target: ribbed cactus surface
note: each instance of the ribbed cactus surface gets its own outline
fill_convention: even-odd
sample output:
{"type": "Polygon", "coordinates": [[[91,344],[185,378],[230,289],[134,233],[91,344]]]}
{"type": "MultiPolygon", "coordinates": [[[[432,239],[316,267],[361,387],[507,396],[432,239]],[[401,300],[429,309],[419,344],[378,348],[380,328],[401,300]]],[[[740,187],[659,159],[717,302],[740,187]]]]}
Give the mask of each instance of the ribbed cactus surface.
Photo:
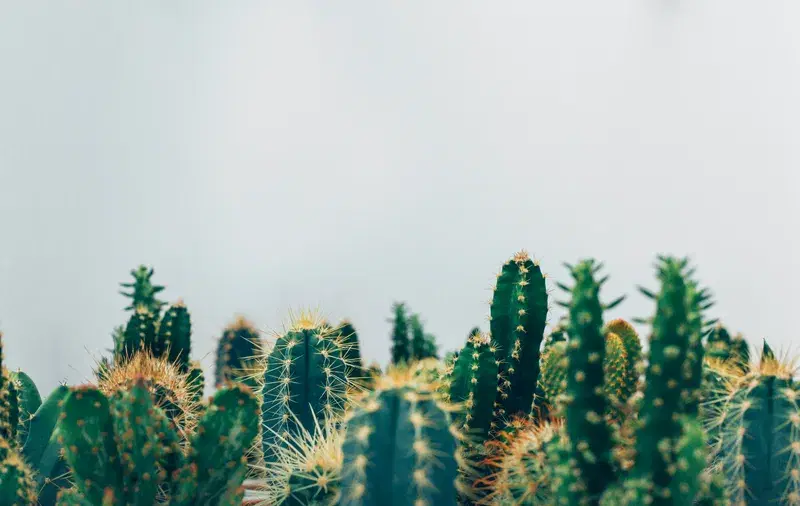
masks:
{"type": "Polygon", "coordinates": [[[260,333],[253,323],[240,316],[225,329],[218,342],[216,355],[215,376],[215,386],[219,388],[229,381],[241,381],[251,388],[256,389],[258,384],[254,366],[261,352],[261,340],[260,333]]]}

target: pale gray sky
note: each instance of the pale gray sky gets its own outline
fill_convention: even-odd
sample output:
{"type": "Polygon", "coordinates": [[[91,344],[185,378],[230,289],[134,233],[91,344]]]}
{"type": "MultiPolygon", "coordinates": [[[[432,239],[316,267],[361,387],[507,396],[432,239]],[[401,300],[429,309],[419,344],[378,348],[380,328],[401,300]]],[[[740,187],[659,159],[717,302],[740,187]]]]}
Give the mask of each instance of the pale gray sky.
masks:
{"type": "Polygon", "coordinates": [[[194,353],[211,376],[216,336],[238,311],[265,329],[278,328],[290,307],[319,306],[334,321],[346,316],[355,322],[366,358],[387,362],[390,305],[400,299],[420,313],[445,350],[460,346],[472,325],[485,327],[491,283],[502,262],[521,247],[533,252],[553,278],[566,278],[561,262],[592,256],[607,262],[607,299],[625,292],[632,297],[607,317],[648,316],[654,306],[635,292],[636,283],[654,286],[652,263],[657,252],[691,255],[720,302],[714,313],[754,343],[765,337],[786,348],[797,335],[800,159],[800,34],[800,4],[794,1],[684,0],[371,2],[215,2],[194,0],[161,2],[2,2],[0,14],[0,328],[5,334],[7,366],[27,370],[46,392],[62,379],[74,384],[89,378],[93,358],[111,345],[110,330],[125,319],[117,286],[139,262],[153,265],[170,301],[183,296],[195,321],[194,353]]]}

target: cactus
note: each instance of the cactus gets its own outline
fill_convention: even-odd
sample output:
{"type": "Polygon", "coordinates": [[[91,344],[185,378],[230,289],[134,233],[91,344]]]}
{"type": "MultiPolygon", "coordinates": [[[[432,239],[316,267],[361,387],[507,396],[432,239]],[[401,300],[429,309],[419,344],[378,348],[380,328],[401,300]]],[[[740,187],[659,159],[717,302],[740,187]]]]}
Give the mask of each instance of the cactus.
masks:
{"type": "Polygon", "coordinates": [[[458,439],[451,430],[451,422],[447,407],[441,404],[428,386],[414,382],[400,371],[396,370],[381,379],[376,390],[365,399],[363,405],[351,412],[348,418],[345,438],[342,449],[343,457],[341,480],[342,493],[339,505],[346,506],[445,504],[452,505],[456,501],[460,457],[458,439]]]}
{"type": "Polygon", "coordinates": [[[61,415],[63,402],[69,391],[68,387],[60,385],[48,396],[32,416],[28,428],[28,436],[22,450],[22,457],[33,466],[40,504],[44,506],[54,504],[56,495],[61,489],[69,486],[69,470],[63,455],[63,448],[59,440],[56,429],[57,423],[61,415]]]}
{"type": "Polygon", "coordinates": [[[205,388],[205,375],[201,364],[194,360],[190,365],[189,371],[186,378],[187,384],[192,400],[198,403],[202,400],[205,388]]]}
{"type": "Polygon", "coordinates": [[[359,339],[355,329],[349,320],[342,320],[336,330],[340,337],[342,346],[343,357],[346,364],[345,374],[350,381],[359,382],[364,379],[364,367],[361,356],[359,339]]]}
{"type": "Polygon", "coordinates": [[[21,371],[9,373],[11,382],[15,387],[18,399],[19,413],[18,420],[19,418],[16,437],[19,445],[24,446],[28,435],[28,428],[32,417],[41,404],[42,400],[36,385],[28,375],[21,371]]]}
{"type": "Polygon", "coordinates": [[[569,320],[567,354],[568,361],[567,390],[564,399],[565,428],[568,439],[566,446],[574,463],[570,465],[571,473],[578,479],[574,486],[567,486],[563,469],[559,487],[567,488],[567,493],[561,496],[573,504],[598,504],[601,495],[616,479],[612,462],[612,434],[603,416],[607,409],[608,403],[603,391],[604,377],[605,337],[603,333],[603,312],[617,305],[623,300],[623,296],[606,305],[600,304],[599,291],[607,278],[599,280],[594,279],[603,266],[590,259],[570,268],[575,284],[572,288],[559,284],[562,289],[571,293],[571,302],[565,305],[569,308],[569,320]]]}
{"type": "Polygon", "coordinates": [[[165,357],[155,358],[149,350],[143,350],[130,357],[127,361],[112,368],[98,383],[98,388],[110,399],[118,393],[129,390],[133,381],[140,377],[145,378],[145,384],[156,406],[164,412],[175,427],[183,442],[192,433],[197,420],[199,407],[197,394],[189,384],[188,373],[183,373],[165,357]]]}
{"type": "Polygon", "coordinates": [[[4,506],[30,506],[37,503],[36,484],[33,478],[33,473],[26,462],[21,458],[15,449],[11,447],[7,440],[0,438],[0,503],[4,506]]]}
{"type": "Polygon", "coordinates": [[[706,345],[706,354],[711,358],[719,359],[723,361],[728,360],[731,356],[730,350],[731,344],[731,337],[727,330],[720,323],[713,328],[712,332],[708,335],[706,345]]]}
{"type": "Polygon", "coordinates": [[[4,439],[10,444],[15,441],[19,415],[18,406],[18,401],[16,391],[9,375],[3,364],[4,360],[3,349],[3,335],[0,331],[0,439],[4,439]]]}
{"type": "Polygon", "coordinates": [[[554,448],[560,441],[560,425],[556,422],[539,422],[514,434],[508,442],[501,443],[502,452],[489,459],[489,464],[498,470],[484,480],[490,492],[478,502],[482,505],[502,505],[535,506],[555,503],[552,484],[554,479],[553,475],[555,464],[552,460],[556,453],[554,448]]]}
{"type": "Polygon", "coordinates": [[[120,283],[121,287],[131,290],[128,292],[121,290],[119,293],[131,299],[131,304],[124,309],[129,310],[135,310],[140,307],[144,307],[149,312],[157,318],[160,314],[161,308],[167,303],[157,299],[157,294],[163,290],[165,286],[157,285],[153,285],[151,279],[154,273],[153,267],[148,269],[145,265],[140,265],[137,269],[131,270],[130,273],[134,278],[134,282],[124,283],[120,283]]]}
{"type": "Polygon", "coordinates": [[[618,335],[622,340],[626,355],[626,360],[625,375],[627,379],[619,398],[624,402],[637,390],[639,383],[640,370],[639,369],[642,364],[642,347],[639,335],[632,325],[621,317],[608,323],[605,328],[606,336],[610,333],[618,335]]]}
{"type": "Polygon", "coordinates": [[[166,311],[159,324],[157,338],[152,349],[153,355],[158,358],[166,356],[170,362],[176,364],[182,372],[187,372],[190,366],[191,342],[191,317],[185,305],[179,300],[166,311]]]}
{"type": "Polygon", "coordinates": [[[748,344],[744,337],[740,334],[737,334],[731,341],[729,350],[731,359],[742,369],[746,372],[750,361],[750,353],[748,344]]]}
{"type": "Polygon", "coordinates": [[[716,466],[725,478],[726,495],[733,505],[797,504],[800,497],[800,393],[793,377],[795,372],[790,364],[777,359],[765,343],[760,364],[745,375],[727,378],[723,400],[710,410],[706,421],[708,431],[716,437],[713,445],[716,466]]]}
{"type": "Polygon", "coordinates": [[[344,433],[335,419],[317,421],[312,431],[303,429],[299,434],[291,435],[287,444],[278,449],[276,461],[262,469],[266,476],[262,499],[265,504],[280,506],[332,506],[338,503],[341,492],[339,483],[343,459],[342,448],[344,433]]]}
{"type": "Polygon", "coordinates": [[[217,391],[199,422],[198,429],[191,439],[191,444],[184,467],[176,475],[175,496],[170,506],[232,506],[241,504],[244,493],[242,484],[247,472],[247,450],[252,447],[259,430],[259,412],[257,399],[250,389],[241,384],[230,384],[225,388],[217,391]]]}
{"type": "Polygon", "coordinates": [[[494,290],[491,305],[490,334],[500,354],[500,376],[503,386],[498,399],[497,419],[510,418],[519,414],[527,414],[531,412],[539,374],[540,348],[543,337],[548,311],[548,298],[545,279],[538,262],[533,262],[525,251],[521,251],[503,265],[494,290]]]}
{"type": "Polygon", "coordinates": [[[337,417],[344,411],[350,386],[345,373],[347,362],[344,357],[341,336],[332,328],[322,325],[315,316],[304,314],[294,321],[287,332],[278,338],[267,359],[263,374],[262,399],[262,417],[263,421],[262,442],[265,461],[272,462],[275,456],[273,445],[282,446],[287,434],[298,434],[302,426],[309,431],[314,425],[314,418],[337,417]]]}
{"type": "Polygon", "coordinates": [[[242,316],[238,316],[224,331],[218,343],[217,349],[215,373],[215,387],[218,388],[230,381],[238,381],[242,382],[252,389],[258,389],[258,384],[254,369],[254,364],[260,354],[261,346],[261,340],[260,333],[253,324],[242,316]]]}
{"type": "Polygon", "coordinates": [[[411,358],[411,345],[409,337],[409,330],[408,319],[406,313],[405,303],[395,303],[392,308],[394,314],[393,323],[392,337],[391,362],[394,366],[409,362],[411,358]]]}
{"type": "Polygon", "coordinates": [[[114,356],[114,362],[117,364],[123,363],[136,353],[143,350],[148,350],[152,352],[155,347],[157,336],[157,317],[144,305],[138,305],[131,316],[126,326],[123,334],[121,340],[117,341],[114,356]]]}
{"type": "Polygon", "coordinates": [[[464,348],[460,353],[446,379],[448,399],[451,403],[463,405],[463,409],[455,416],[461,431],[474,437],[479,441],[488,437],[496,427],[494,420],[494,406],[498,391],[499,360],[496,349],[489,336],[479,333],[471,333],[464,348]]]}

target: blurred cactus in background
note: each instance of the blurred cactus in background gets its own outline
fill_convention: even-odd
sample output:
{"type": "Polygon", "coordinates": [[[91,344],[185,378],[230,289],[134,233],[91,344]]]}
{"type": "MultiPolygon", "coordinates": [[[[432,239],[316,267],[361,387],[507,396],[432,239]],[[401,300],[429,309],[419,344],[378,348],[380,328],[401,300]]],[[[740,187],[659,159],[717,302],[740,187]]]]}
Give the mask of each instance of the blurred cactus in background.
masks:
{"type": "Polygon", "coordinates": [[[405,303],[395,303],[392,308],[394,316],[391,321],[393,325],[391,339],[392,343],[391,354],[391,363],[395,365],[405,364],[409,362],[411,358],[411,348],[410,333],[405,303]]]}
{"type": "Polygon", "coordinates": [[[240,381],[255,391],[259,386],[258,376],[259,372],[257,362],[262,353],[261,349],[262,345],[260,334],[254,325],[242,316],[238,316],[236,320],[225,329],[217,345],[215,376],[215,387],[219,387],[229,381],[240,381]]]}

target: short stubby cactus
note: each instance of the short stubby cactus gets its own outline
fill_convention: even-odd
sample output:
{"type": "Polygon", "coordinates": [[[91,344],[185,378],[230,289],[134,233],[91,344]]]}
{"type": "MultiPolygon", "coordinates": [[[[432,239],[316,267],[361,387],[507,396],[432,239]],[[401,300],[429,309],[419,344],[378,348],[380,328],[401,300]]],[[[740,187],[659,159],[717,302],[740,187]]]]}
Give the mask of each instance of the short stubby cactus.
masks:
{"type": "Polygon", "coordinates": [[[776,359],[772,354],[761,352],[767,356],[749,373],[739,377],[727,377],[720,401],[707,412],[707,430],[716,437],[713,444],[716,467],[724,478],[727,496],[734,506],[800,505],[800,392],[793,378],[794,371],[790,364],[776,359]]]}
{"type": "Polygon", "coordinates": [[[606,279],[595,279],[602,266],[590,258],[570,268],[574,283],[573,287],[558,285],[571,294],[571,301],[565,305],[569,308],[567,388],[564,397],[564,409],[567,446],[571,455],[571,474],[578,477],[574,486],[567,487],[570,491],[565,499],[571,504],[587,503],[597,504],[602,494],[616,478],[612,461],[613,444],[611,431],[604,418],[609,403],[604,392],[604,361],[606,354],[606,339],[603,332],[603,312],[622,302],[621,297],[606,305],[600,303],[599,292],[606,279]]]}
{"type": "Polygon", "coordinates": [[[225,329],[218,342],[216,355],[215,376],[215,387],[220,387],[230,381],[241,381],[251,388],[257,388],[257,379],[254,365],[261,354],[261,338],[258,329],[249,321],[242,316],[238,316],[234,322],[225,329]]]}
{"type": "Polygon", "coordinates": [[[157,338],[158,319],[144,304],[136,307],[127,324],[122,335],[115,343],[114,362],[118,364],[126,361],[136,353],[143,350],[148,350],[152,351],[157,338]]]}
{"type": "Polygon", "coordinates": [[[495,401],[498,390],[499,358],[495,347],[488,335],[481,333],[470,335],[465,346],[460,352],[446,378],[448,399],[451,403],[464,406],[456,415],[456,419],[460,425],[462,432],[479,440],[483,440],[490,435],[494,428],[495,401]]]}
{"type": "Polygon", "coordinates": [[[346,364],[346,375],[349,380],[353,382],[358,382],[364,379],[364,368],[361,356],[359,339],[356,331],[352,324],[349,320],[343,320],[335,330],[340,336],[343,356],[346,364]]]}
{"type": "Polygon", "coordinates": [[[185,305],[179,300],[167,310],[159,323],[157,337],[151,351],[156,358],[166,356],[171,363],[176,364],[182,372],[188,371],[191,359],[191,317],[185,305]]]}
{"type": "Polygon", "coordinates": [[[343,452],[340,506],[352,506],[454,505],[457,497],[459,470],[459,442],[447,409],[427,386],[412,381],[399,372],[392,372],[381,379],[376,391],[363,400],[363,405],[352,411],[347,421],[343,452]]]}
{"type": "Polygon", "coordinates": [[[267,462],[275,459],[273,445],[286,445],[286,438],[301,431],[301,427],[310,430],[315,425],[315,420],[340,416],[345,410],[350,386],[346,374],[347,362],[343,355],[341,336],[333,329],[324,325],[312,316],[302,316],[294,322],[286,333],[278,338],[266,360],[261,390],[263,427],[262,438],[264,457],[267,462]]]}
{"type": "Polygon", "coordinates": [[[144,378],[145,384],[156,406],[163,410],[178,432],[184,442],[193,431],[197,420],[199,407],[197,394],[189,383],[188,373],[182,373],[175,364],[169,362],[166,357],[156,358],[146,349],[133,355],[126,361],[109,369],[98,383],[98,387],[109,399],[117,393],[127,391],[138,377],[144,378]]]}
{"type": "Polygon", "coordinates": [[[490,460],[490,465],[497,470],[485,480],[491,491],[478,503],[488,505],[503,505],[536,506],[556,503],[553,493],[554,446],[558,444],[560,437],[560,425],[555,422],[538,422],[533,425],[514,434],[509,441],[503,444],[502,451],[490,460]]]}
{"type": "Polygon", "coordinates": [[[533,405],[539,373],[540,350],[549,309],[545,278],[538,263],[531,260],[526,251],[521,251],[504,264],[498,277],[491,304],[490,334],[499,352],[501,361],[500,374],[504,388],[498,398],[499,407],[497,411],[498,417],[510,419],[513,415],[530,413],[533,405]]]}
{"type": "Polygon", "coordinates": [[[605,330],[606,335],[613,333],[620,337],[625,351],[626,358],[625,375],[628,379],[622,387],[620,394],[620,398],[623,402],[629,398],[638,388],[640,372],[640,367],[642,363],[642,346],[640,338],[634,327],[624,319],[619,318],[611,321],[606,325],[605,330]]]}

